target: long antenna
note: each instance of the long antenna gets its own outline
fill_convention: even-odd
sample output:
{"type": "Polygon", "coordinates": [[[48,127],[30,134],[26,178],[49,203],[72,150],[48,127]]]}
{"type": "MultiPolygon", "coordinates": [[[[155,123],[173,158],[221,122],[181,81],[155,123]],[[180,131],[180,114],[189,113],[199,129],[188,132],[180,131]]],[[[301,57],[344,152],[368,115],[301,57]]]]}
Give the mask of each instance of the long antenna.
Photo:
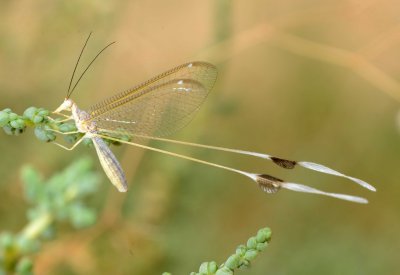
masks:
{"type": "Polygon", "coordinates": [[[93,59],[86,68],[81,75],[72,89],[69,93],[68,97],[71,96],[71,95],[75,89],[79,82],[86,72],[97,58],[98,58],[98,56],[110,46],[115,43],[117,42],[114,42],[116,41],[112,42],[103,48],[93,59]]]}
{"type": "Polygon", "coordinates": [[[84,44],[83,48],[82,48],[76,63],[70,80],[67,92],[67,94],[66,98],[69,98],[72,93],[72,91],[70,94],[70,90],[75,73],[81,57],[87,44],[92,33],[93,32],[90,32],[84,44]]]}

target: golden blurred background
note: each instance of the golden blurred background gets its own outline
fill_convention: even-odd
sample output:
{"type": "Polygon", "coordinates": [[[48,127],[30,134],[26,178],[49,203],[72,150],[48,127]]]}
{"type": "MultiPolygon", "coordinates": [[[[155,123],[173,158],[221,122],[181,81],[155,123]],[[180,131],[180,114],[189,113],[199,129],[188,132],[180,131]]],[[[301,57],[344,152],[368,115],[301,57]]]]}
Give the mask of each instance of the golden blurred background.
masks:
{"type": "MultiPolygon", "coordinates": [[[[248,179],[225,171],[129,147],[113,148],[129,178],[130,190],[127,194],[118,194],[105,177],[98,193],[89,203],[100,211],[99,222],[90,228],[78,231],[62,225],[55,239],[46,243],[35,257],[36,274],[160,274],[165,271],[183,275],[196,270],[202,261],[216,260],[219,264],[260,227],[270,226],[274,234],[271,244],[243,274],[395,274],[398,268],[400,222],[399,177],[399,126],[396,121],[400,97],[400,19],[398,2],[389,0],[299,1],[233,1],[225,0],[203,1],[96,1],[2,0],[0,4],[0,109],[9,108],[20,115],[30,105],[54,110],[63,101],[72,70],[84,40],[90,31],[94,32],[82,61],[83,67],[107,42],[118,41],[92,66],[72,98],[84,109],[102,99],[124,90],[172,67],[191,60],[203,60],[215,64],[219,70],[219,77],[212,93],[191,124],[172,138],[181,140],[263,152],[287,158],[322,163],[350,175],[364,179],[377,187],[378,193],[370,193],[347,180],[302,169],[284,170],[267,161],[223,153],[154,144],[168,149],[254,172],[271,174],[289,181],[302,183],[327,191],[358,195],[369,199],[369,205],[360,205],[334,199],[283,190],[276,195],[267,195],[248,179]]],[[[99,173],[103,173],[92,149],[81,146],[72,153],[39,141],[30,131],[18,137],[0,134],[1,168],[0,230],[18,231],[26,221],[25,212],[28,206],[22,195],[20,168],[28,162],[49,176],[83,155],[92,155],[99,173]]]]}

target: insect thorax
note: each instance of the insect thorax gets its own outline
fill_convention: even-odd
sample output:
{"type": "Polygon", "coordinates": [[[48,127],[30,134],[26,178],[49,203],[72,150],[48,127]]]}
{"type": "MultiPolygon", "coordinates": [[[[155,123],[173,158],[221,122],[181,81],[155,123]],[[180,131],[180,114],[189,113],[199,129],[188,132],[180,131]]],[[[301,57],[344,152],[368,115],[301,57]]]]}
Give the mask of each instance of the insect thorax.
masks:
{"type": "Polygon", "coordinates": [[[77,128],[80,132],[84,133],[91,132],[95,132],[97,129],[95,122],[91,121],[90,120],[90,115],[86,112],[82,110],[81,110],[74,104],[71,111],[77,128]]]}

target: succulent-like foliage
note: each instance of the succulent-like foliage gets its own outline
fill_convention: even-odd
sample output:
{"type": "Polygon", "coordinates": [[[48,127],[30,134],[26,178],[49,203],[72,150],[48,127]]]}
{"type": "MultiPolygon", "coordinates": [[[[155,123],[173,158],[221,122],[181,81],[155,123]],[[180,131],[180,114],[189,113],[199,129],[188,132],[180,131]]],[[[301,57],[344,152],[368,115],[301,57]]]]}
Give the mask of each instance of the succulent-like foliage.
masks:
{"type": "Polygon", "coordinates": [[[39,249],[43,241],[50,239],[54,236],[56,230],[55,225],[62,222],[67,222],[77,229],[92,225],[96,221],[97,215],[95,210],[85,205],[84,200],[87,196],[96,191],[100,178],[98,175],[91,170],[92,164],[90,158],[83,158],[75,162],[61,172],[56,174],[45,181],[36,169],[28,166],[22,170],[22,177],[24,184],[25,198],[33,206],[27,211],[28,223],[19,233],[3,232],[0,233],[0,274],[33,274],[33,263],[29,256],[39,249]]]}

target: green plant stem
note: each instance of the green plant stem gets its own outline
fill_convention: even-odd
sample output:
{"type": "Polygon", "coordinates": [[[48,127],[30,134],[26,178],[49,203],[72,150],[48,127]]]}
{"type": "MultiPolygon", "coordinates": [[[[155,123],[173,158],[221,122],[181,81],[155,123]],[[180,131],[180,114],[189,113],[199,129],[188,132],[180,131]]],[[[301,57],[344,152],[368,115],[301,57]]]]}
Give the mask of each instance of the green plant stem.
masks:
{"type": "Polygon", "coordinates": [[[54,216],[49,213],[44,213],[42,216],[32,221],[22,230],[21,235],[23,237],[27,239],[32,240],[38,238],[49,226],[54,220],[54,216]]]}
{"type": "MultiPolygon", "coordinates": [[[[239,245],[236,250],[235,253],[228,257],[228,259],[222,264],[218,266],[215,261],[205,262],[201,264],[198,272],[191,272],[190,275],[233,275],[236,270],[241,269],[245,267],[249,267],[251,262],[258,256],[258,254],[266,248],[271,240],[272,231],[268,228],[261,228],[255,236],[249,238],[246,245],[239,245]]],[[[168,271],[161,274],[164,275],[172,275],[168,271]]]]}

